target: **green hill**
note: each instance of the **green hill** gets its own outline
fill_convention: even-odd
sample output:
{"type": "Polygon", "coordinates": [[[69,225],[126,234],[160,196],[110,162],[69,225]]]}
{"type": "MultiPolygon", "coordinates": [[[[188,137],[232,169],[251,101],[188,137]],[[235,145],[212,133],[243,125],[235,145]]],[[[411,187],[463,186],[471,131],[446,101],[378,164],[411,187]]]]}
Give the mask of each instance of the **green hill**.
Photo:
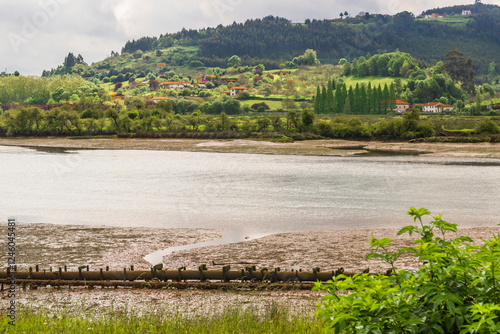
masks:
{"type": "MultiPolygon", "coordinates": [[[[485,82],[489,64],[493,62],[500,66],[500,6],[476,4],[435,9],[424,12],[418,19],[408,12],[403,12],[393,16],[370,14],[360,17],[329,20],[307,20],[303,23],[293,23],[284,18],[270,16],[241,23],[198,30],[183,30],[177,33],[161,35],[157,37],[144,37],[137,40],[128,41],[119,54],[115,53],[110,57],[87,68],[80,68],[78,73],[89,79],[97,75],[101,78],[127,73],[138,74],[156,69],[157,62],[167,64],[166,72],[174,68],[177,73],[194,73],[193,69],[201,67],[215,67],[226,68],[230,56],[239,55],[242,66],[255,66],[263,63],[267,69],[290,67],[292,60],[307,49],[312,49],[317,52],[319,60],[324,64],[337,64],[343,57],[349,61],[362,56],[398,51],[409,53],[414,57],[433,64],[443,59],[447,51],[458,50],[474,60],[476,67],[476,80],[480,83],[485,82]],[[447,16],[440,19],[424,19],[423,15],[436,12],[447,16]],[[472,16],[462,16],[461,12],[465,9],[471,10],[472,16]]],[[[66,69],[62,67],[44,74],[63,74],[66,69]]]]}

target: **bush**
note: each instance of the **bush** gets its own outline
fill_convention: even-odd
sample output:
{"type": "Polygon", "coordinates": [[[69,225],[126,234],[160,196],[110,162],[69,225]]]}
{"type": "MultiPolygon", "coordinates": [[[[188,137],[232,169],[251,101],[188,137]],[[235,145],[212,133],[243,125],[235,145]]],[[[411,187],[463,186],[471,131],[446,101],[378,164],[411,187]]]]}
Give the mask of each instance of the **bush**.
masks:
{"type": "Polygon", "coordinates": [[[500,235],[495,236],[480,246],[471,245],[472,240],[468,237],[457,237],[447,240],[448,234],[457,232],[457,225],[442,220],[442,215],[435,216],[429,224],[423,224],[423,218],[431,213],[424,208],[419,209],[411,208],[408,213],[418,224],[404,227],[397,234],[416,234],[420,236],[411,247],[389,252],[387,247],[393,244],[389,238],[377,239],[372,236],[371,247],[375,250],[366,258],[377,258],[389,264],[392,269],[393,275],[381,275],[359,274],[349,277],[341,274],[335,277],[325,285],[316,282],[314,290],[322,290],[328,292],[317,309],[316,313],[326,326],[328,332],[343,333],[500,333],[500,294],[498,283],[500,272],[500,235]],[[403,270],[396,270],[396,260],[404,253],[414,254],[422,262],[422,267],[417,271],[403,270]]]}
{"type": "Polygon", "coordinates": [[[258,108],[260,107],[264,107],[266,111],[267,110],[270,110],[270,107],[264,102],[260,103],[256,103],[251,106],[251,109],[256,110],[260,109],[258,108]]]}
{"type": "Polygon", "coordinates": [[[293,138],[283,135],[276,135],[272,140],[272,142],[283,143],[292,143],[294,142],[293,138]]]}
{"type": "Polygon", "coordinates": [[[489,119],[483,119],[482,121],[478,123],[475,129],[475,132],[479,134],[496,134],[500,133],[500,128],[493,120],[489,119]]]}
{"type": "Polygon", "coordinates": [[[194,68],[204,67],[204,63],[198,60],[194,60],[189,63],[189,67],[194,68]]]}

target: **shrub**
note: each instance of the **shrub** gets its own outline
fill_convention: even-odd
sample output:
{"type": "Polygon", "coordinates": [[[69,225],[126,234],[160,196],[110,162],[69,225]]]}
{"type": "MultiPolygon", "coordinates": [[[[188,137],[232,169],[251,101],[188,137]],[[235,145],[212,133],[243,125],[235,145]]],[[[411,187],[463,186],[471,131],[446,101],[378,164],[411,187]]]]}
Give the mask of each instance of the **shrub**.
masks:
{"type": "Polygon", "coordinates": [[[429,224],[423,224],[423,218],[431,213],[424,208],[419,209],[411,208],[408,213],[417,224],[404,227],[399,231],[398,235],[406,233],[420,235],[411,247],[389,252],[387,247],[393,244],[390,238],[377,239],[372,236],[371,247],[375,250],[366,258],[377,258],[388,263],[392,269],[393,275],[381,275],[359,274],[349,277],[342,275],[336,276],[325,285],[316,282],[314,290],[321,290],[329,292],[319,305],[316,313],[326,326],[328,332],[343,333],[500,333],[500,294],[498,283],[500,272],[500,235],[495,236],[480,246],[471,245],[472,240],[468,237],[457,237],[447,239],[448,235],[457,231],[457,225],[442,220],[442,215],[435,216],[429,224]],[[414,254],[422,262],[422,267],[417,271],[403,270],[396,270],[397,258],[404,253],[414,254]]]}
{"type": "Polygon", "coordinates": [[[270,110],[270,107],[264,102],[260,103],[256,103],[251,106],[251,109],[256,110],[260,109],[258,108],[260,107],[264,107],[266,111],[267,110],[270,110]]]}
{"type": "Polygon", "coordinates": [[[283,135],[276,135],[272,140],[272,142],[283,143],[292,143],[294,142],[293,138],[283,135]]]}
{"type": "Polygon", "coordinates": [[[479,134],[496,134],[500,133],[500,128],[493,120],[489,119],[483,119],[482,121],[478,123],[475,129],[475,132],[479,134]]]}
{"type": "Polygon", "coordinates": [[[189,67],[194,68],[204,67],[204,63],[198,60],[194,60],[189,63],[189,67]]]}

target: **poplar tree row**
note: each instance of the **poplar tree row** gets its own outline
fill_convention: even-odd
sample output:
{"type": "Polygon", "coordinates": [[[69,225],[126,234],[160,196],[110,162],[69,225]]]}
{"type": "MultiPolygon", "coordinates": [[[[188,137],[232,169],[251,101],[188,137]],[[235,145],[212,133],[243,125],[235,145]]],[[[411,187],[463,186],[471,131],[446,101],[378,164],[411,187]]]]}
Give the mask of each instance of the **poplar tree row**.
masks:
{"type": "Polygon", "coordinates": [[[366,85],[357,83],[354,89],[351,85],[348,89],[346,84],[342,82],[336,83],[335,80],[329,80],[326,86],[318,86],[316,95],[314,101],[314,110],[316,114],[336,113],[343,114],[384,114],[395,109],[396,105],[396,97],[395,88],[393,82],[389,87],[386,83],[383,87],[380,84],[376,87],[372,87],[371,82],[366,85]]]}

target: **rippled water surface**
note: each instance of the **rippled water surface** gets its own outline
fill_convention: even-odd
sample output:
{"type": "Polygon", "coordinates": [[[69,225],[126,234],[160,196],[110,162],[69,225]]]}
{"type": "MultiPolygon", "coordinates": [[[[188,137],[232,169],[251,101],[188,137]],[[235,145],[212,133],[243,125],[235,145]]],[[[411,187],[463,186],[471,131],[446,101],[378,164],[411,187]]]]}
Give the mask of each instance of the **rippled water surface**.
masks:
{"type": "Polygon", "coordinates": [[[326,229],[401,226],[411,221],[405,214],[410,206],[426,207],[435,213],[445,212],[444,218],[465,225],[471,224],[493,226],[500,221],[500,160],[433,158],[423,156],[317,157],[147,151],[67,150],[40,150],[0,146],[0,222],[12,217],[25,222],[129,226],[211,228],[227,228],[250,234],[290,231],[326,229]]]}

